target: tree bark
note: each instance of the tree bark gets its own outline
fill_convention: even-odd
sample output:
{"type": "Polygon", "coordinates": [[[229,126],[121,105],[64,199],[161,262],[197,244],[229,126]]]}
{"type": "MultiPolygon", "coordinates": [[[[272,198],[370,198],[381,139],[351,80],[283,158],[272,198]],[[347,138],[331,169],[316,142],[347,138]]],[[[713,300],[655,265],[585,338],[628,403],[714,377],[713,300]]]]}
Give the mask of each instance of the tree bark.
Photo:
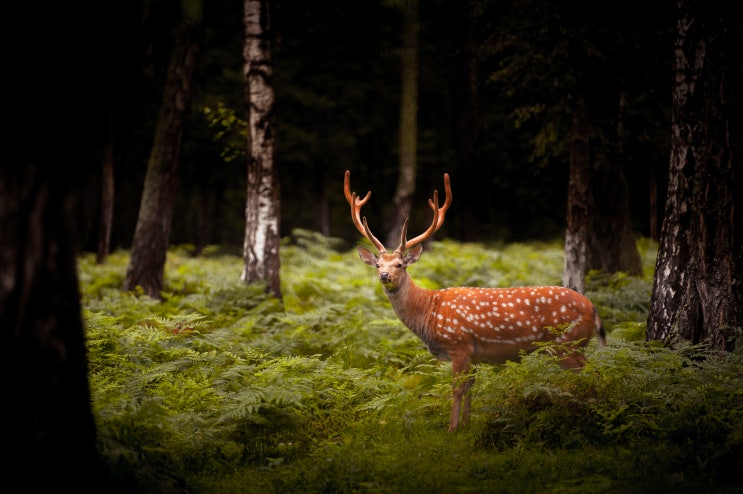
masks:
{"type": "Polygon", "coordinates": [[[34,471],[21,485],[33,492],[32,486],[44,484],[44,477],[58,485],[81,486],[93,481],[98,474],[94,419],[91,411],[76,265],[76,230],[71,220],[75,215],[72,190],[62,177],[50,178],[43,169],[29,163],[17,174],[0,172],[0,280],[0,323],[4,337],[6,376],[10,376],[6,393],[5,437],[11,440],[5,443],[11,474],[34,471]]]}
{"type": "Polygon", "coordinates": [[[590,191],[590,149],[589,145],[590,135],[590,114],[585,96],[577,98],[572,121],[572,140],[570,154],[570,167],[567,200],[567,225],[565,243],[564,268],[562,285],[583,293],[585,288],[584,278],[587,264],[587,246],[588,222],[591,196],[590,191]]]}
{"type": "Polygon", "coordinates": [[[402,5],[404,21],[401,63],[401,96],[400,100],[399,157],[399,172],[397,186],[393,201],[393,215],[387,239],[386,245],[391,247],[399,244],[403,224],[410,215],[413,198],[415,191],[417,160],[417,151],[418,77],[419,66],[418,61],[419,21],[419,0],[405,0],[402,5]]]}
{"type": "Polygon", "coordinates": [[[275,124],[272,57],[269,6],[269,0],[244,0],[244,17],[245,39],[243,50],[245,94],[247,106],[248,130],[246,222],[243,252],[245,264],[240,278],[247,283],[261,282],[266,284],[266,291],[281,299],[279,250],[280,242],[280,191],[277,165],[275,161],[275,124]]]}
{"type": "Polygon", "coordinates": [[[740,187],[734,169],[738,159],[735,152],[741,149],[740,121],[741,73],[740,47],[741,43],[740,19],[735,17],[736,7],[724,2],[703,2],[695,0],[678,0],[678,34],[675,48],[672,114],[672,146],[669,167],[668,192],[656,266],[647,337],[671,343],[681,340],[697,343],[704,342],[717,349],[732,350],[736,333],[740,335],[743,324],[743,267],[741,229],[734,219],[736,189],[740,197],[740,187]]]}
{"type": "Polygon", "coordinates": [[[493,223],[493,217],[482,212],[490,210],[488,202],[492,194],[490,187],[492,180],[492,171],[479,165],[474,155],[482,130],[482,107],[480,95],[480,69],[478,55],[478,43],[475,39],[474,13],[478,8],[478,3],[472,0],[465,0],[455,8],[458,42],[461,47],[456,62],[456,83],[454,91],[454,99],[457,109],[456,143],[457,147],[457,165],[460,171],[458,182],[460,190],[468,190],[467,200],[459,203],[460,215],[459,238],[463,241],[480,241],[483,237],[483,223],[493,223]]]}
{"type": "Polygon", "coordinates": [[[114,177],[113,126],[113,117],[109,114],[108,127],[108,132],[104,149],[101,170],[101,208],[98,235],[96,262],[99,264],[104,264],[110,251],[110,243],[113,218],[115,182],[114,177]]]}
{"type": "Polygon", "coordinates": [[[109,55],[115,50],[109,32],[118,20],[110,15],[113,4],[83,1],[72,4],[45,4],[41,13],[37,3],[12,4],[7,13],[18,33],[34,33],[34,42],[9,52],[5,63],[15,68],[14,77],[8,78],[5,90],[23,105],[10,104],[5,118],[14,123],[6,131],[6,152],[14,158],[0,161],[0,331],[3,351],[2,372],[6,386],[3,395],[3,482],[5,489],[27,492],[102,492],[104,473],[96,448],[96,433],[87,373],[87,361],[77,273],[77,256],[81,238],[80,205],[84,182],[100,167],[108,90],[113,81],[109,55]],[[65,56],[49,56],[50,50],[65,56]]]}
{"type": "Polygon", "coordinates": [[[161,298],[164,276],[164,266],[169,245],[175,199],[177,173],[180,163],[184,127],[191,100],[193,71],[200,45],[201,2],[183,1],[183,18],[176,32],[174,47],[168,69],[164,92],[156,127],[156,132],[148,163],[143,192],[124,287],[125,291],[141,286],[145,294],[153,298],[161,298]]]}
{"type": "Polygon", "coordinates": [[[631,219],[627,182],[623,172],[624,155],[623,144],[623,118],[625,102],[622,94],[620,94],[618,108],[616,143],[605,163],[593,165],[591,178],[590,176],[593,209],[590,215],[590,227],[588,237],[586,269],[608,273],[625,272],[635,276],[642,275],[642,264],[631,219]]]}

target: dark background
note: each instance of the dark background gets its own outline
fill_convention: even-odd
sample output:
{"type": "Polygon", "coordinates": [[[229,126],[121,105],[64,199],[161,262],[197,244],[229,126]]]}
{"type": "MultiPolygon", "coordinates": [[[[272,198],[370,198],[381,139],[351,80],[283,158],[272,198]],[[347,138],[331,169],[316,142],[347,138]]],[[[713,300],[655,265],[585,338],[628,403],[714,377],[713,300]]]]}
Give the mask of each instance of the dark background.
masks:
{"type": "MultiPolygon", "coordinates": [[[[620,85],[627,98],[623,147],[633,220],[638,234],[650,236],[650,175],[656,174],[661,212],[666,171],[669,159],[671,64],[673,58],[674,4],[658,2],[652,11],[636,0],[593,7],[571,2],[552,7],[543,2],[485,0],[466,2],[438,0],[421,2],[417,191],[409,229],[414,235],[430,221],[426,199],[443,186],[443,172],[451,174],[454,201],[445,224],[436,236],[478,241],[505,241],[558,238],[564,232],[572,90],[578,80],[589,87],[593,112],[592,155],[598,167],[612,152],[605,136],[617,127],[617,104],[620,85]],[[471,55],[477,59],[477,132],[468,132],[464,122],[469,109],[465,62],[471,55]],[[519,110],[539,103],[547,109],[541,114],[516,125],[519,110]],[[588,55],[588,60],[563,52],[563,41],[588,55]]],[[[329,235],[351,242],[358,240],[342,191],[343,172],[350,168],[352,189],[360,194],[372,189],[374,196],[364,211],[374,231],[384,232],[397,179],[400,70],[399,54],[403,17],[400,9],[380,0],[307,2],[279,0],[271,3],[276,104],[277,154],[281,185],[282,237],[296,228],[322,231],[321,206],[327,205],[329,235]]],[[[242,67],[242,3],[221,0],[205,2],[203,42],[194,83],[194,97],[185,136],[171,243],[239,245],[243,244],[246,171],[244,154],[225,162],[225,149],[244,153],[245,141],[235,130],[217,138],[202,109],[223,107],[245,119],[242,67]]],[[[112,94],[116,190],[111,249],[130,247],[172,39],[172,30],[179,17],[180,1],[161,0],[147,3],[126,2],[113,29],[120,30],[115,74],[117,90],[112,94]]],[[[92,179],[86,186],[84,247],[95,251],[99,184],[92,179]]]]}

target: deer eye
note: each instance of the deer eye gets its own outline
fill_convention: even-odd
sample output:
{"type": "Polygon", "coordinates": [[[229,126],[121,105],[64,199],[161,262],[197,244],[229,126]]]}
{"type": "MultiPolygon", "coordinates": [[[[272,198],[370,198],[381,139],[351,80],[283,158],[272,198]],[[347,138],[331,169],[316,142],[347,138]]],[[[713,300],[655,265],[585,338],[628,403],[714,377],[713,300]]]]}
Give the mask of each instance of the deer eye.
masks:
{"type": "Polygon", "coordinates": [[[376,263],[375,266],[377,268],[379,268],[379,263],[376,263]]]}
{"type": "Polygon", "coordinates": [[[397,266],[397,268],[402,268],[402,263],[398,263],[397,266]]]}

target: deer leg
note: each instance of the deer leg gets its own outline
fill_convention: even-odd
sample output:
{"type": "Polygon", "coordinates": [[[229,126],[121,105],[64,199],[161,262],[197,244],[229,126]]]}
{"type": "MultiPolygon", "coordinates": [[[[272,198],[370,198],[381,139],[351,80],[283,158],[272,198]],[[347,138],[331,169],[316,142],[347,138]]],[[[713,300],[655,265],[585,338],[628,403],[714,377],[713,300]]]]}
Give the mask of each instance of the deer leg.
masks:
{"type": "Polygon", "coordinates": [[[587,361],[586,357],[580,352],[576,351],[571,354],[560,359],[559,364],[563,369],[572,370],[578,370],[582,369],[585,365],[587,361]]]}
{"type": "Polygon", "coordinates": [[[475,379],[473,374],[466,379],[462,385],[463,389],[463,395],[464,401],[462,409],[461,420],[460,420],[462,425],[467,425],[469,422],[471,407],[471,388],[474,383],[475,379]]]}
{"type": "Polygon", "coordinates": [[[470,400],[469,389],[474,378],[466,376],[470,366],[469,361],[462,361],[452,360],[452,367],[453,379],[452,383],[453,395],[452,410],[449,428],[449,432],[453,432],[458,428],[460,420],[460,411],[464,412],[462,423],[465,424],[469,418],[470,406],[470,400]],[[462,399],[464,396],[464,409],[462,410],[462,399]]]}

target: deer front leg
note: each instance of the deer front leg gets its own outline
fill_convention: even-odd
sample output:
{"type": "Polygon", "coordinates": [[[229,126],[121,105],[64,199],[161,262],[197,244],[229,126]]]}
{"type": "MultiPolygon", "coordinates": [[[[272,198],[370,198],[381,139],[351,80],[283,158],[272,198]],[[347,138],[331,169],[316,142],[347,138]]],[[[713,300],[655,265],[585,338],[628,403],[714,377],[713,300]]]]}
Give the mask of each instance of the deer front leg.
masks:
{"type": "Polygon", "coordinates": [[[471,388],[475,381],[474,374],[470,374],[466,379],[462,385],[463,391],[462,390],[464,401],[460,421],[463,426],[466,426],[469,422],[471,407],[471,388]]]}
{"type": "Polygon", "coordinates": [[[469,419],[471,403],[471,396],[469,391],[474,381],[474,376],[468,375],[470,368],[470,363],[468,359],[466,360],[452,360],[452,367],[453,379],[452,383],[453,397],[451,418],[450,419],[449,432],[455,431],[458,427],[460,423],[460,411],[461,413],[461,421],[462,425],[466,425],[469,419]],[[462,398],[464,398],[464,406],[462,406],[462,398]]]}

